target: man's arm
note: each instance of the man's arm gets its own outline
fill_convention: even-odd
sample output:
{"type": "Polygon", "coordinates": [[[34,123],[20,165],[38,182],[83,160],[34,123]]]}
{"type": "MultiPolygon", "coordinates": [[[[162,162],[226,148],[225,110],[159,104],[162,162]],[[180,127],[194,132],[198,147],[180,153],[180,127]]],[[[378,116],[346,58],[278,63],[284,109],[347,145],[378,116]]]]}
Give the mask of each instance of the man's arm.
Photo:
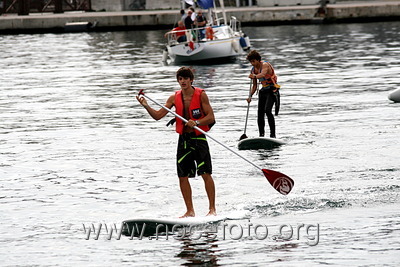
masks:
{"type": "Polygon", "coordinates": [[[272,70],[271,66],[267,62],[263,62],[262,69],[261,73],[260,73],[256,75],[255,74],[255,78],[261,78],[266,76],[267,75],[272,75],[272,70]]]}
{"type": "MultiPolygon", "coordinates": [[[[147,102],[144,96],[136,96],[136,97],[139,102],[147,111],[153,119],[158,120],[164,117],[169,112],[161,107],[159,110],[156,110],[150,107],[147,102]]],[[[168,99],[165,105],[165,107],[170,108],[168,109],[172,108],[173,105],[174,107],[174,101],[175,95],[171,95],[168,99]]]]}

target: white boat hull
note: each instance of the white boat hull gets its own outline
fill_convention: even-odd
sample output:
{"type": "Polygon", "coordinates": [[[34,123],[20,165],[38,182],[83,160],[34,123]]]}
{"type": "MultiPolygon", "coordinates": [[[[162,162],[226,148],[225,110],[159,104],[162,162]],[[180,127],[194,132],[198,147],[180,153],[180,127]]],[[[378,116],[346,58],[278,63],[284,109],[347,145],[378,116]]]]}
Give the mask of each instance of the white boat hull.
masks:
{"type": "Polygon", "coordinates": [[[240,37],[235,37],[229,39],[217,40],[202,42],[195,42],[193,49],[186,43],[167,47],[170,58],[176,63],[183,62],[196,61],[213,60],[221,58],[225,58],[236,57],[243,52],[243,50],[239,43],[240,37]]]}
{"type": "MultiPolygon", "coordinates": [[[[167,33],[166,35],[168,39],[167,46],[168,57],[173,63],[192,62],[197,62],[201,61],[205,62],[214,61],[223,62],[222,59],[231,59],[243,54],[245,50],[250,49],[250,39],[240,30],[240,24],[235,17],[232,16],[229,23],[220,24],[220,20],[216,17],[215,17],[209,21],[217,21],[219,22],[204,27],[172,31],[167,33]]],[[[223,12],[225,22],[226,20],[224,10],[223,12]]],[[[167,62],[164,56],[163,61],[167,62]]]]}

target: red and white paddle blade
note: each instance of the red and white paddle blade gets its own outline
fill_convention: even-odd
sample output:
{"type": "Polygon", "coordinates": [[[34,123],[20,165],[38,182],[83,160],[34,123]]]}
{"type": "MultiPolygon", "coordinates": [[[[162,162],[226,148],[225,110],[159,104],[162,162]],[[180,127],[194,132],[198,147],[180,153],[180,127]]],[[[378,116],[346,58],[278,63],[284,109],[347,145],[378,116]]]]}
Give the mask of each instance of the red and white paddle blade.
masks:
{"type": "Polygon", "coordinates": [[[284,195],[285,195],[289,194],[292,189],[294,185],[294,181],[289,177],[286,175],[276,171],[266,169],[262,169],[263,172],[265,176],[271,185],[280,193],[284,195]]]}

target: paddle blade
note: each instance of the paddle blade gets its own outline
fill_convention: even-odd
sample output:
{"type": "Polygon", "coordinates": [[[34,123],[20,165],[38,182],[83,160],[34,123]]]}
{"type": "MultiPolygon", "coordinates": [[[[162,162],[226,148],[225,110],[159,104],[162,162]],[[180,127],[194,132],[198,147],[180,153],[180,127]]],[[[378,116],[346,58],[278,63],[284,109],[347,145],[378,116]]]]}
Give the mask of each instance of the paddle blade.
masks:
{"type": "Polygon", "coordinates": [[[264,175],[272,186],[280,193],[284,195],[287,195],[292,189],[294,185],[294,181],[289,177],[284,174],[281,173],[276,171],[266,169],[262,169],[264,175]]]}
{"type": "Polygon", "coordinates": [[[239,140],[242,140],[248,138],[246,134],[243,134],[240,138],[239,140]]]}

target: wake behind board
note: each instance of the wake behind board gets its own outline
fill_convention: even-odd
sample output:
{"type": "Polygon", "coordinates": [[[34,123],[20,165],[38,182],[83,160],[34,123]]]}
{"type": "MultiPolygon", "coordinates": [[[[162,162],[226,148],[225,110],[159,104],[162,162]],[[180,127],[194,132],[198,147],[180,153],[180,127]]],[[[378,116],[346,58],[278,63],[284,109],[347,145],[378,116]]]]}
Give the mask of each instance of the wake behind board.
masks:
{"type": "Polygon", "coordinates": [[[238,149],[241,150],[249,150],[266,149],[270,149],[285,144],[286,142],[280,139],[274,138],[262,137],[259,137],[255,138],[248,138],[240,140],[238,144],[238,149]]]}
{"type": "Polygon", "coordinates": [[[124,228],[122,234],[126,236],[154,236],[167,233],[176,233],[184,228],[196,227],[219,223],[220,222],[228,219],[227,217],[221,216],[207,216],[205,217],[199,217],[175,218],[142,218],[134,219],[123,221],[124,228]]]}

